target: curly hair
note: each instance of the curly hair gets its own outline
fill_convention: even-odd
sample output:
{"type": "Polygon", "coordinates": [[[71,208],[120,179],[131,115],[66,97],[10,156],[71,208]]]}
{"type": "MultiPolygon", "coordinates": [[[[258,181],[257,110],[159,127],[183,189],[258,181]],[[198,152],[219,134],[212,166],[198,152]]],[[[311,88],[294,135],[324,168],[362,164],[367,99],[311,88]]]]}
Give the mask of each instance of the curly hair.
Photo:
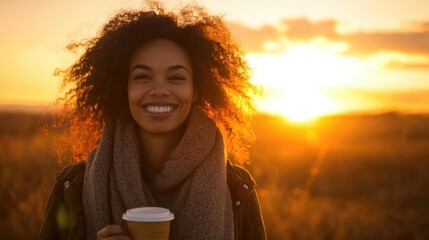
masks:
{"type": "Polygon", "coordinates": [[[258,94],[258,88],[253,85],[250,80],[250,70],[242,52],[237,44],[233,40],[228,29],[221,16],[209,15],[204,8],[195,5],[183,7],[178,13],[166,12],[162,5],[152,1],[148,10],[123,10],[116,14],[101,30],[96,37],[84,42],[72,43],[67,48],[76,53],[83,49],[83,53],[71,66],[57,73],[63,78],[63,89],[67,89],[61,99],[69,113],[74,119],[69,127],[80,134],[88,134],[80,141],[75,141],[74,155],[79,159],[93,148],[97,141],[92,141],[91,144],[80,142],[100,137],[100,131],[109,118],[123,118],[127,119],[131,118],[127,95],[127,86],[129,62],[133,52],[146,43],[159,38],[167,39],[176,43],[189,53],[194,73],[194,83],[198,96],[195,103],[210,117],[214,120],[222,132],[226,141],[226,149],[230,156],[235,162],[242,163],[248,161],[248,146],[254,139],[250,120],[255,110],[254,96],[258,94]],[[86,126],[92,130],[82,133],[86,126]]]}

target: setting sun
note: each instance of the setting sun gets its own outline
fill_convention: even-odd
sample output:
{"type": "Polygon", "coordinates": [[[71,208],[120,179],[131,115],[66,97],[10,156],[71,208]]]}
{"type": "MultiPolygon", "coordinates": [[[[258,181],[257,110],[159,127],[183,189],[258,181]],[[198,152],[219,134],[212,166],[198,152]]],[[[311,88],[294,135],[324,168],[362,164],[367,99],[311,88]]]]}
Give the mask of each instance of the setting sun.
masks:
{"type": "Polygon", "coordinates": [[[353,76],[359,68],[358,62],[354,59],[341,56],[336,52],[341,51],[342,46],[336,45],[320,46],[320,40],[317,44],[309,45],[295,45],[280,53],[259,55],[257,54],[249,54],[248,57],[249,62],[253,69],[253,79],[255,83],[263,86],[264,90],[264,95],[259,104],[260,110],[274,114],[279,114],[290,120],[297,121],[305,121],[317,117],[338,112],[342,110],[340,104],[335,101],[329,94],[329,89],[335,87],[346,87],[353,82],[353,76]]]}

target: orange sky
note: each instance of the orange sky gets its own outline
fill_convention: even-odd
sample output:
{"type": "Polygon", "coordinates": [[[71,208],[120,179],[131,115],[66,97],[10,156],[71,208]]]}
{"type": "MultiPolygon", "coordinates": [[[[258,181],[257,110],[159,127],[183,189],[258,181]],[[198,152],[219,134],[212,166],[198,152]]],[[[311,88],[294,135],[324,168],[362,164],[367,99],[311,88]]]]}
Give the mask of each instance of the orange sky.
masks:
{"type": "MultiPolygon", "coordinates": [[[[254,70],[254,81],[265,87],[265,97],[259,101],[261,111],[282,114],[289,118],[298,120],[331,113],[393,110],[417,112],[429,112],[429,13],[429,0],[398,0],[390,2],[378,0],[344,1],[340,0],[271,0],[267,1],[241,0],[206,0],[198,1],[214,13],[224,13],[234,35],[246,50],[249,62],[254,70]]],[[[19,104],[30,105],[51,103],[57,95],[58,80],[51,75],[57,67],[65,66],[73,58],[64,48],[70,41],[92,36],[106,20],[120,8],[139,7],[142,1],[128,1],[112,0],[86,1],[82,0],[68,1],[41,0],[37,1],[19,0],[9,1],[0,1],[0,104],[19,104]]],[[[167,4],[172,7],[178,6],[177,1],[171,1],[167,4]]]]}

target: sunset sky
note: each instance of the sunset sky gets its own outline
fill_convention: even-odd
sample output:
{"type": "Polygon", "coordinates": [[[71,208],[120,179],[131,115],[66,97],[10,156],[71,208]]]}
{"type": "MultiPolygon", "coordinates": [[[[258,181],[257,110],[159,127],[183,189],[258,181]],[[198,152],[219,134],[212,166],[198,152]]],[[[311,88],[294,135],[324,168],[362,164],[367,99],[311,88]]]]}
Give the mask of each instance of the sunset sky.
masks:
{"type": "MultiPolygon", "coordinates": [[[[332,0],[204,0],[198,2],[215,14],[223,14],[234,35],[246,51],[248,60],[253,69],[253,80],[264,87],[264,97],[259,100],[259,109],[264,112],[279,114],[293,120],[303,120],[320,115],[355,112],[381,112],[386,111],[429,112],[429,0],[366,0],[354,1],[332,0]]],[[[64,48],[69,42],[93,36],[105,21],[120,9],[142,6],[142,1],[106,0],[89,1],[81,0],[0,0],[0,105],[50,105],[57,96],[59,80],[53,76],[54,68],[67,66],[74,57],[64,48]]],[[[173,8],[190,2],[189,1],[169,1],[166,5],[173,8]]]]}

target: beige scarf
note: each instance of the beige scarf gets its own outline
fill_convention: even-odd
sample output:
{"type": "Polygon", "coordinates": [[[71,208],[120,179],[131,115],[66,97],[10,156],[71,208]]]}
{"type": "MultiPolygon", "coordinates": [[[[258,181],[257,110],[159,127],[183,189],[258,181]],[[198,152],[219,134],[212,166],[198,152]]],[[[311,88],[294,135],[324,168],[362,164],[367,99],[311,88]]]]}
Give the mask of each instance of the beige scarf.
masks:
{"type": "Polygon", "coordinates": [[[142,180],[140,167],[139,150],[139,140],[133,123],[120,121],[113,121],[107,124],[98,147],[90,153],[86,161],[86,168],[83,192],[83,203],[85,214],[87,230],[87,239],[96,239],[96,233],[108,224],[125,224],[121,218],[123,213],[130,208],[146,206],[157,206],[169,208],[175,215],[171,228],[170,239],[233,239],[234,231],[232,205],[226,177],[226,165],[223,140],[220,132],[213,121],[198,109],[193,109],[184,135],[178,145],[171,153],[168,160],[164,163],[162,171],[148,182],[142,180]]]}

